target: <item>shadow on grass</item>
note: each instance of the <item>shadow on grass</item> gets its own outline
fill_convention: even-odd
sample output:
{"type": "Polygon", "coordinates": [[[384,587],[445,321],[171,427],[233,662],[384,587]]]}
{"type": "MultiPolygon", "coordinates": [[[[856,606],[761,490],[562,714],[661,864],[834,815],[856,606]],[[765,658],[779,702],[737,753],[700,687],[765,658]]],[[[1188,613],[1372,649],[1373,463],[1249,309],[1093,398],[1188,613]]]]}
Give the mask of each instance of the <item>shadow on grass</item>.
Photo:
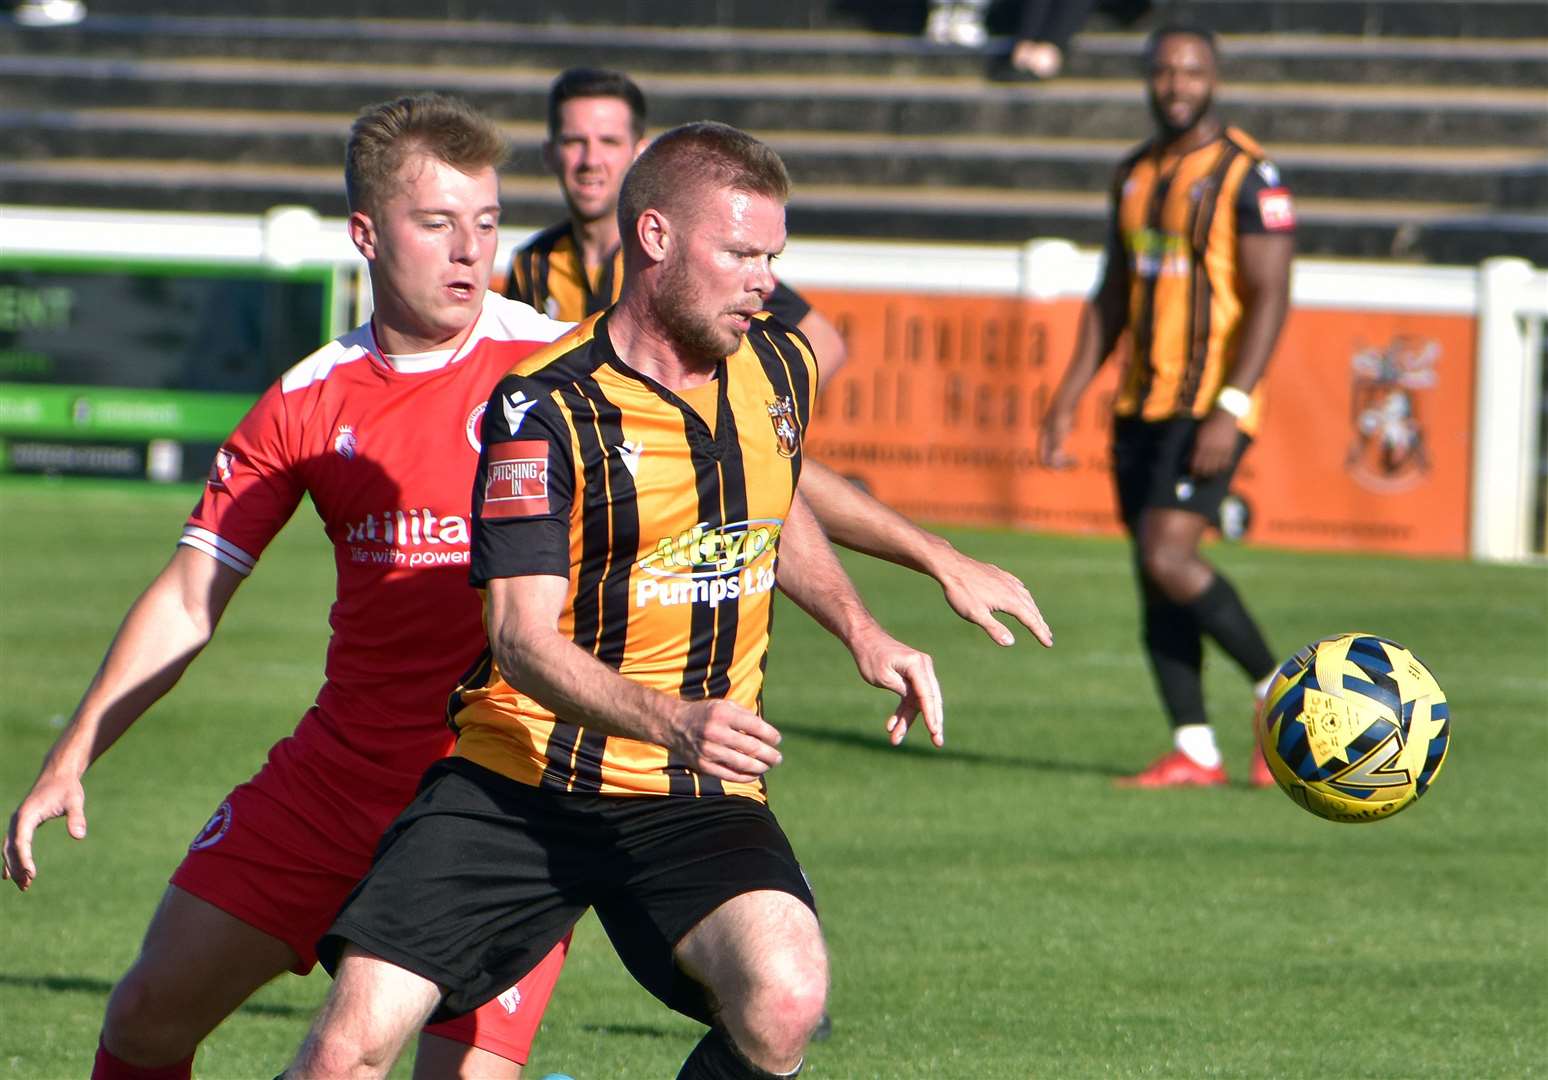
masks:
{"type": "Polygon", "coordinates": [[[659,1039],[681,1039],[685,1032],[680,1028],[675,1029],[663,1026],[644,1024],[583,1024],[580,1029],[590,1034],[619,1035],[659,1039]]]}
{"type": "Polygon", "coordinates": [[[778,726],[782,733],[797,735],[832,744],[873,752],[952,761],[1005,769],[1115,778],[1126,774],[1127,770],[1108,765],[957,750],[948,746],[938,749],[928,744],[928,736],[920,723],[901,746],[891,746],[884,733],[868,734],[781,721],[778,726]]]}
{"type": "MultiPolygon", "coordinates": [[[[77,976],[39,975],[16,975],[0,971],[0,987],[10,987],[52,993],[78,993],[98,995],[105,999],[115,984],[107,980],[77,976]]],[[[316,1006],[297,1006],[249,1001],[238,1008],[237,1012],[253,1015],[288,1018],[307,1018],[315,1014],[316,1006]]]]}

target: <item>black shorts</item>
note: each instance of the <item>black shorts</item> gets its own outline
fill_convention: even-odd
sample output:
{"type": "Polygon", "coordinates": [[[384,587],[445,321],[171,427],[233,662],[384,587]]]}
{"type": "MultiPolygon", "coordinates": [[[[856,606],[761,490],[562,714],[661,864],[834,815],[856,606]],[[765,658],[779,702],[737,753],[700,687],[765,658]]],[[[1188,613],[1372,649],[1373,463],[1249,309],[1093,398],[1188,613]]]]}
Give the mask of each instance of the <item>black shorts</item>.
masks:
{"type": "Polygon", "coordinates": [[[704,917],[737,895],[758,890],[789,892],[815,911],[815,902],[789,844],[768,806],[742,797],[603,796],[550,791],[515,781],[461,758],[449,758],[428,769],[416,798],[385,833],[370,871],[355,889],[318,947],[319,962],[333,975],[346,941],[442,986],[445,994],[432,1022],[469,1012],[515,983],[542,959],[589,907],[594,907],[619,956],[636,979],[665,1004],[706,1024],[713,1018],[703,987],[676,968],[672,948],[704,917]]]}
{"type": "Polygon", "coordinates": [[[1124,417],[1114,420],[1113,449],[1113,471],[1122,520],[1130,535],[1137,535],[1141,515],[1148,509],[1181,509],[1196,513],[1213,523],[1218,523],[1221,504],[1227,493],[1238,465],[1252,438],[1238,431],[1236,447],[1229,468],[1205,480],[1192,476],[1188,467],[1200,421],[1188,417],[1157,421],[1146,421],[1124,417]]]}

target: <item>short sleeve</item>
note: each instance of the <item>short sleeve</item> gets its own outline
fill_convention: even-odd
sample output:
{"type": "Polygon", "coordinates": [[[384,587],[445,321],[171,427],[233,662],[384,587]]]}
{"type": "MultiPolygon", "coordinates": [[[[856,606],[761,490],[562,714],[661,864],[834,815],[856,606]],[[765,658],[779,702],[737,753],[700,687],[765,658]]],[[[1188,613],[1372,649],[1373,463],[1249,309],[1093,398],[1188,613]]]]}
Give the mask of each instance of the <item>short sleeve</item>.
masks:
{"type": "Polygon", "coordinates": [[[1239,189],[1236,206],[1238,234],[1291,233],[1295,232],[1296,220],[1292,197],[1277,168],[1272,162],[1261,160],[1248,170],[1239,189]]]}
{"type": "Polygon", "coordinates": [[[549,391],[517,376],[509,376],[497,386],[484,414],[483,446],[473,489],[470,570],[470,581],[478,587],[495,578],[541,575],[568,576],[570,564],[570,513],[574,495],[574,466],[567,426],[549,391]]]}
{"type": "Polygon", "coordinates": [[[776,280],[775,288],[765,301],[764,308],[782,322],[791,327],[796,327],[812,311],[812,306],[803,296],[780,281],[776,280]]]}
{"type": "Polygon", "coordinates": [[[259,400],[217,451],[201,497],[189,518],[178,543],[198,549],[245,576],[251,572],[265,547],[291,517],[306,489],[281,387],[276,383],[259,400]]]}

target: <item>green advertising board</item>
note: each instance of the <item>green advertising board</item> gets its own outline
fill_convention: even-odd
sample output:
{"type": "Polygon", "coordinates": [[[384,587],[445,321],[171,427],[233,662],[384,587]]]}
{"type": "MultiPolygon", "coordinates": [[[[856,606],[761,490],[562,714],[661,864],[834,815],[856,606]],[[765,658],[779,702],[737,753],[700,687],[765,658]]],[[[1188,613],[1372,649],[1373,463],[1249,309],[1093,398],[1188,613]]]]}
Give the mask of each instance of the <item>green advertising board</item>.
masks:
{"type": "Polygon", "coordinates": [[[201,477],[218,445],[262,392],[286,369],[342,330],[337,312],[340,271],[328,266],[283,270],[254,265],[65,258],[0,254],[0,471],[136,476],[173,480],[201,477]]]}

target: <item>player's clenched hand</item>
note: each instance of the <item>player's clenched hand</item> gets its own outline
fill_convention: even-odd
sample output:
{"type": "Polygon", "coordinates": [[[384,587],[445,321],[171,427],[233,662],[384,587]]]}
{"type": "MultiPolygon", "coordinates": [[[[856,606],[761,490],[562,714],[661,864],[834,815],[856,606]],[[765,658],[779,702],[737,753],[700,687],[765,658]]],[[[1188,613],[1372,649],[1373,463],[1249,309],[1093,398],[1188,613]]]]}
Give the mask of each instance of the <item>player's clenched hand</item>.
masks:
{"type": "Polygon", "coordinates": [[[1215,410],[1198,425],[1188,471],[1194,476],[1204,478],[1215,476],[1229,468],[1235,453],[1238,437],[1237,419],[1223,410],[1215,410]]]}
{"type": "Polygon", "coordinates": [[[1045,416],[1039,428],[1037,451],[1037,461],[1045,467],[1055,469],[1069,469],[1075,465],[1075,459],[1063,449],[1064,444],[1073,426],[1073,416],[1067,412],[1050,410],[1045,416]]]}
{"type": "Polygon", "coordinates": [[[673,739],[668,745],[696,771],[732,782],[752,783],[783,760],[777,748],[782,736],[777,730],[755,713],[727,700],[706,699],[683,703],[672,724],[673,739]]]}
{"type": "Polygon", "coordinates": [[[36,877],[36,868],[32,853],[32,840],[38,826],[56,817],[65,816],[69,834],[76,839],[84,839],[86,835],[86,819],[84,811],[84,790],[78,778],[56,776],[45,773],[34,785],[33,789],[11,817],[3,848],[3,868],[0,877],[14,881],[19,890],[25,891],[36,877]]]}
{"type": "Polygon", "coordinates": [[[899,694],[899,703],[888,718],[886,727],[893,745],[901,744],[915,718],[922,716],[933,743],[938,747],[944,744],[944,710],[941,692],[931,656],[892,638],[878,627],[863,640],[852,645],[852,651],[862,677],[871,684],[899,694]]]}
{"type": "Polygon", "coordinates": [[[1052,633],[1028,589],[1020,579],[995,565],[979,561],[954,550],[936,573],[949,605],[960,617],[979,626],[1002,647],[1014,644],[1014,635],[994,617],[994,612],[1006,612],[1028,628],[1043,646],[1052,647],[1052,633]]]}

